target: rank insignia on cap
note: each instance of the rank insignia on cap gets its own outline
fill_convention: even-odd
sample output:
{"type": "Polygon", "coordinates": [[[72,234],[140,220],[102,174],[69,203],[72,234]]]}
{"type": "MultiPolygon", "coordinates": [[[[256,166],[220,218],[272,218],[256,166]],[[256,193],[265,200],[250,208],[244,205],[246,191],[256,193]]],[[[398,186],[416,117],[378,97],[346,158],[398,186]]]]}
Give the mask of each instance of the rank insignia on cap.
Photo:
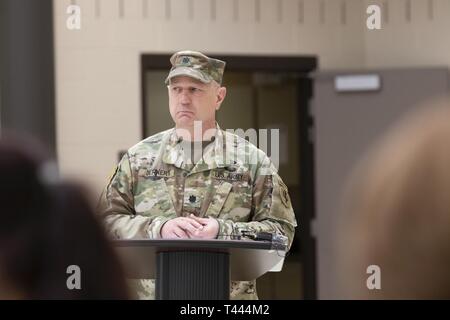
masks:
{"type": "Polygon", "coordinates": [[[190,58],[186,56],[184,57],[183,57],[181,62],[183,63],[181,64],[186,64],[186,65],[190,63],[190,58]]]}

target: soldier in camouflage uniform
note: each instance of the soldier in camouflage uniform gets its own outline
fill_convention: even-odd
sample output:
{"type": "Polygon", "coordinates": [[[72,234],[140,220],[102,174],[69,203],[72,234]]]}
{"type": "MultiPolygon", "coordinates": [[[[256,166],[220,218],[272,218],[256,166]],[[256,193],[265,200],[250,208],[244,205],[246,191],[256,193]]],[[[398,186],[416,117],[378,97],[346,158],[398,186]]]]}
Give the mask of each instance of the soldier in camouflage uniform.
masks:
{"type": "MultiPolygon", "coordinates": [[[[182,51],[171,56],[172,68],[166,81],[169,92],[169,109],[176,126],[172,129],[151,136],[130,148],[121,160],[101,197],[99,208],[108,229],[114,237],[119,239],[164,238],[230,239],[241,231],[266,231],[286,235],[291,246],[296,222],[287,189],[270,160],[262,151],[244,139],[221,129],[215,121],[215,113],[226,95],[226,89],[221,84],[225,62],[210,58],[198,52],[182,51]],[[202,124],[200,141],[193,136],[194,124],[202,124]],[[199,144],[201,157],[190,157],[189,146],[198,151],[199,144]]],[[[255,281],[231,282],[230,299],[257,299],[255,281]]],[[[154,298],[154,280],[140,280],[136,284],[139,298],[154,298]]]]}

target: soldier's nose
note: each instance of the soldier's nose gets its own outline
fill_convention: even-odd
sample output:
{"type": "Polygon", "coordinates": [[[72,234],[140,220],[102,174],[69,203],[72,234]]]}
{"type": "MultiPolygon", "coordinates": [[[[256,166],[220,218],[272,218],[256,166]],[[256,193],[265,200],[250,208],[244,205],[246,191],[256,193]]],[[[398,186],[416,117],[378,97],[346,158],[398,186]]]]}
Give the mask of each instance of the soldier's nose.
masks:
{"type": "Polygon", "coordinates": [[[181,92],[180,98],[180,102],[183,103],[190,103],[191,99],[190,101],[190,97],[187,92],[183,92],[182,94],[181,92]]]}

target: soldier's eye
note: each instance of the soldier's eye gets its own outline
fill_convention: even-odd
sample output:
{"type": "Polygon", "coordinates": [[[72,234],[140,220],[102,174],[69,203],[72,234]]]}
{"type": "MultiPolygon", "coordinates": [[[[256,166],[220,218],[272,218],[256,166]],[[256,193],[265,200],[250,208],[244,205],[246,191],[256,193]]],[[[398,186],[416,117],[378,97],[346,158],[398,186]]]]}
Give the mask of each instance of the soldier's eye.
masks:
{"type": "Polygon", "coordinates": [[[199,94],[203,91],[199,88],[191,88],[190,91],[192,94],[199,94]]]}

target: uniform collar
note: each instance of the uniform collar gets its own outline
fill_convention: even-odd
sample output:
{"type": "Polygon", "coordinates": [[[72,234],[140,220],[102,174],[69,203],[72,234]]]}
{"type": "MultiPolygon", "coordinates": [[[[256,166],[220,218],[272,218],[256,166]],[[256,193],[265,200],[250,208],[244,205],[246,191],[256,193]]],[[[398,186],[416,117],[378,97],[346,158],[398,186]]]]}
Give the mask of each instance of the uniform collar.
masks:
{"type": "Polygon", "coordinates": [[[184,168],[183,157],[183,152],[180,143],[183,139],[176,134],[176,129],[174,128],[169,131],[163,142],[163,147],[164,149],[162,159],[164,163],[171,164],[182,169],[184,168]]]}
{"type": "MultiPolygon", "coordinates": [[[[214,137],[214,144],[212,147],[208,147],[206,152],[203,156],[203,159],[198,162],[190,172],[193,173],[225,167],[230,164],[234,163],[236,151],[236,142],[234,136],[225,134],[216,121],[216,129],[214,137]]],[[[165,146],[164,153],[162,159],[165,163],[170,164],[182,169],[186,169],[186,166],[184,162],[184,153],[180,144],[182,138],[178,137],[175,127],[169,132],[164,144],[165,146]]]]}

